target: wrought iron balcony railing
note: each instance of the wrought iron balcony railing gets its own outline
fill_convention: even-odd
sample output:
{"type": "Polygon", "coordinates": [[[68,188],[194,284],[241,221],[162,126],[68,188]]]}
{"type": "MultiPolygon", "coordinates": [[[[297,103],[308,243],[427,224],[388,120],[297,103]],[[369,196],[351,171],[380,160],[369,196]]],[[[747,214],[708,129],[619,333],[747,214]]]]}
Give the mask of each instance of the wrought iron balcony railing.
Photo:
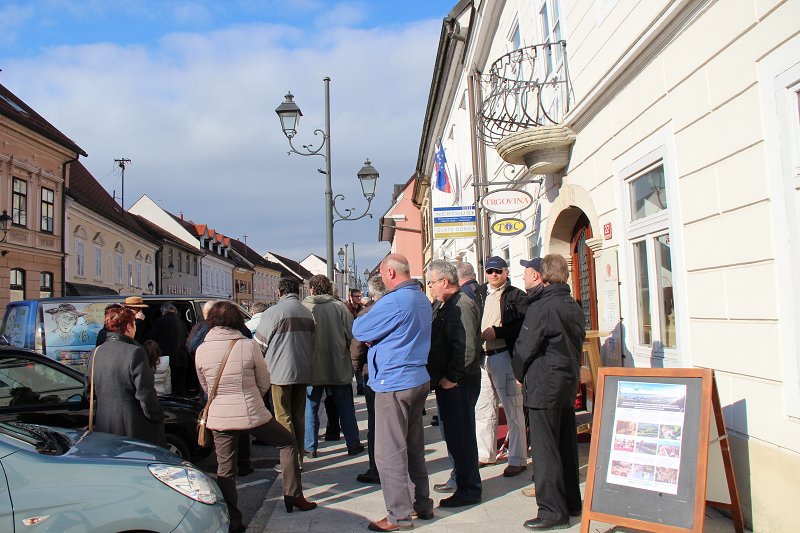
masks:
{"type": "Polygon", "coordinates": [[[488,73],[481,76],[483,99],[477,118],[478,132],[481,139],[485,144],[493,146],[505,136],[525,129],[543,126],[560,125],[570,108],[572,97],[568,74],[566,46],[566,41],[562,40],[557,42],[533,45],[515,50],[502,56],[493,63],[488,73]]]}

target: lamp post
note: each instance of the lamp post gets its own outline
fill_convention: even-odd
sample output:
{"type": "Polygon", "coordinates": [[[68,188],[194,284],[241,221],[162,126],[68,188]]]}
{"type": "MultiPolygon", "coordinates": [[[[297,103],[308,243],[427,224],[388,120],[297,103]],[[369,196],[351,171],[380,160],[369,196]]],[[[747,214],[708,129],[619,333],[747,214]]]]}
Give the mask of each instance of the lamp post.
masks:
{"type": "Polygon", "coordinates": [[[293,144],[293,138],[297,135],[299,120],[303,114],[293,99],[291,92],[285,95],[285,100],[275,110],[280,119],[283,132],[288,140],[290,148],[289,154],[293,153],[303,156],[321,156],[325,161],[325,170],[317,169],[326,176],[325,200],[326,208],[326,257],[328,279],[334,280],[334,258],[333,231],[335,223],[342,220],[357,220],[366,216],[373,217],[369,212],[371,202],[374,197],[376,184],[379,174],[367,159],[357,175],[361,183],[363,194],[368,203],[364,213],[356,217],[353,209],[344,209],[344,215],[339,211],[335,204],[338,199],[346,199],[342,194],[333,195],[331,180],[331,150],[330,127],[330,77],[323,78],[325,90],[325,130],[315,129],[313,135],[322,135],[322,143],[317,147],[307,143],[298,150],[293,144]],[[334,212],[339,218],[334,220],[334,212]],[[324,146],[325,154],[320,153],[324,146]]]}

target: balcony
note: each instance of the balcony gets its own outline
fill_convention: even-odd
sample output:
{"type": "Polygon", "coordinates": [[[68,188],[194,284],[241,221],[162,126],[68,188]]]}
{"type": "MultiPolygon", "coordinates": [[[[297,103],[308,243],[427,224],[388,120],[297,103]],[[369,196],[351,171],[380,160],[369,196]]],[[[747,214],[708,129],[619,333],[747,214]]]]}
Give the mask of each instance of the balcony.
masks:
{"type": "Polygon", "coordinates": [[[569,151],[576,138],[575,133],[562,124],[565,115],[569,112],[572,101],[572,91],[568,76],[566,42],[562,40],[555,43],[539,44],[517,49],[502,56],[493,63],[488,73],[483,75],[481,80],[483,99],[477,120],[478,132],[483,143],[494,147],[506,162],[517,165],[525,165],[530,172],[538,174],[554,173],[566,167],[569,162],[569,151]]]}

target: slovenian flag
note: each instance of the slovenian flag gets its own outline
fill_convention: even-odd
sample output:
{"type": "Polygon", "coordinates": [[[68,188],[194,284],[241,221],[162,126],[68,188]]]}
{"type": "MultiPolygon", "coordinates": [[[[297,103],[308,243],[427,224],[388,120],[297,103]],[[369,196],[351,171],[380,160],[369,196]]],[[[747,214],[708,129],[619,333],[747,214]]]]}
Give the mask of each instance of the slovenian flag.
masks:
{"type": "Polygon", "coordinates": [[[440,140],[439,148],[436,153],[434,166],[435,182],[435,188],[446,193],[451,193],[452,189],[451,182],[446,167],[446,160],[443,146],[440,140]]]}

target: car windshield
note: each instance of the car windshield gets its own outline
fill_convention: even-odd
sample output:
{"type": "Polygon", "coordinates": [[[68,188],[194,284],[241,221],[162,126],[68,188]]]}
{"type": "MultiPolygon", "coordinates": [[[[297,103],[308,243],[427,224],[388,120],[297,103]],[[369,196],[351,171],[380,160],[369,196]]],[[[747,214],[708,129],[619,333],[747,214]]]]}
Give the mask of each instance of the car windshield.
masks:
{"type": "Polygon", "coordinates": [[[83,383],[57,368],[34,360],[22,357],[7,356],[0,358],[0,408],[47,403],[57,403],[73,401],[81,401],[84,388],[83,383]]]}
{"type": "Polygon", "coordinates": [[[71,445],[71,441],[64,435],[46,427],[33,424],[25,424],[0,422],[0,434],[14,440],[30,445],[38,452],[42,454],[53,455],[61,455],[67,451],[71,445]]]}

